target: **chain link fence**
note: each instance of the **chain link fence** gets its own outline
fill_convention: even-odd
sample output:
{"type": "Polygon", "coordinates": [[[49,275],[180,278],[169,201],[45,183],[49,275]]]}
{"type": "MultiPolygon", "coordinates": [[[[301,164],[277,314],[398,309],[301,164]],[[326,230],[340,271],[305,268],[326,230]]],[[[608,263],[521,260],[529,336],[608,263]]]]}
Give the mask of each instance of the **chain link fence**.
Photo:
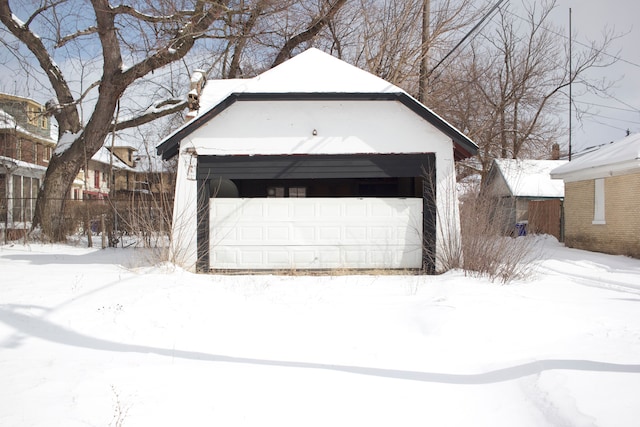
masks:
{"type": "MultiPolygon", "coordinates": [[[[173,199],[163,195],[159,196],[148,194],[143,196],[137,195],[124,195],[101,199],[67,200],[63,218],[66,236],[80,235],[95,236],[106,234],[109,246],[116,246],[121,243],[123,236],[137,236],[144,245],[150,247],[156,245],[167,236],[171,228],[171,219],[173,204],[173,199]]],[[[0,201],[0,242],[6,243],[13,240],[27,239],[32,223],[33,214],[35,210],[35,198],[12,198],[2,197],[0,201]]]]}

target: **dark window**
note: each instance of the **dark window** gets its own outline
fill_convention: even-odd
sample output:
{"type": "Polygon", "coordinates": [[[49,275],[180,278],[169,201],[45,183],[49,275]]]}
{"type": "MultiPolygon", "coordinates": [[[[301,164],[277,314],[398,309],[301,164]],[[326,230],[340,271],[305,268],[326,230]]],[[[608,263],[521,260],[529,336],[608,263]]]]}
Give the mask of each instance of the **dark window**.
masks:
{"type": "Polygon", "coordinates": [[[268,187],[267,192],[267,197],[276,197],[278,198],[285,197],[285,187],[268,187]]]}
{"type": "Polygon", "coordinates": [[[306,197],[306,187],[290,187],[288,193],[289,193],[289,197],[294,198],[299,198],[306,197]]]}

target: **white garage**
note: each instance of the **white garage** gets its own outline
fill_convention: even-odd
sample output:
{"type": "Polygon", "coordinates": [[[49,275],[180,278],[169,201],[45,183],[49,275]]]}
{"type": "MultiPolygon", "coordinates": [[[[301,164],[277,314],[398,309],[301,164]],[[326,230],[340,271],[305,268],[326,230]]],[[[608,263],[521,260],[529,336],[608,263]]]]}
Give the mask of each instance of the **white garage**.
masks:
{"type": "Polygon", "coordinates": [[[443,248],[455,248],[460,237],[455,180],[455,161],[475,155],[477,145],[402,89],[316,49],[310,49],[253,79],[196,81],[190,96],[192,103],[191,120],[166,138],[156,149],[166,160],[178,155],[176,190],[173,215],[171,257],[185,268],[202,272],[226,270],[388,269],[414,269],[429,273],[436,272],[443,248]]]}
{"type": "Polygon", "coordinates": [[[420,269],[422,261],[422,199],[412,198],[271,198],[260,199],[219,198],[211,200],[210,241],[211,266],[215,269],[245,270],[350,269],[390,268],[399,269],[420,269]]]}

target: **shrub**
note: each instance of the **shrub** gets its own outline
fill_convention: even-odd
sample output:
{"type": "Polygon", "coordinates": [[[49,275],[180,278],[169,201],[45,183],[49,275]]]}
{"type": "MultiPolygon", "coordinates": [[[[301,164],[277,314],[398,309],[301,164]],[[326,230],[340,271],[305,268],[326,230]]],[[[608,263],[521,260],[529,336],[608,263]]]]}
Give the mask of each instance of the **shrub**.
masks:
{"type": "Polygon", "coordinates": [[[481,194],[469,196],[462,201],[460,206],[462,245],[463,256],[462,261],[462,267],[466,273],[473,276],[486,277],[493,281],[498,281],[505,283],[524,277],[530,269],[535,256],[534,240],[526,237],[514,237],[505,232],[504,226],[506,218],[503,217],[505,209],[500,209],[495,205],[502,202],[481,194]]]}

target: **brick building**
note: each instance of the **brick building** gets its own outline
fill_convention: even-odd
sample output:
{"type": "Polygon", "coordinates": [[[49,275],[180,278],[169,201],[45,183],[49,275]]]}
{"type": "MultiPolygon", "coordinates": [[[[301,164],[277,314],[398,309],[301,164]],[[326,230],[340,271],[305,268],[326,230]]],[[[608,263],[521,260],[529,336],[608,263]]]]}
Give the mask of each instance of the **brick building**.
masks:
{"type": "Polygon", "coordinates": [[[564,180],[565,188],[564,216],[565,220],[565,244],[570,247],[613,254],[626,255],[640,258],[640,177],[640,134],[633,134],[622,139],[603,146],[597,150],[576,159],[552,171],[551,177],[564,180]]]}
{"type": "Polygon", "coordinates": [[[31,99],[5,94],[0,94],[0,228],[9,230],[24,229],[31,220],[39,186],[55,146],[56,142],[51,136],[50,120],[45,116],[43,107],[31,99]]]}

